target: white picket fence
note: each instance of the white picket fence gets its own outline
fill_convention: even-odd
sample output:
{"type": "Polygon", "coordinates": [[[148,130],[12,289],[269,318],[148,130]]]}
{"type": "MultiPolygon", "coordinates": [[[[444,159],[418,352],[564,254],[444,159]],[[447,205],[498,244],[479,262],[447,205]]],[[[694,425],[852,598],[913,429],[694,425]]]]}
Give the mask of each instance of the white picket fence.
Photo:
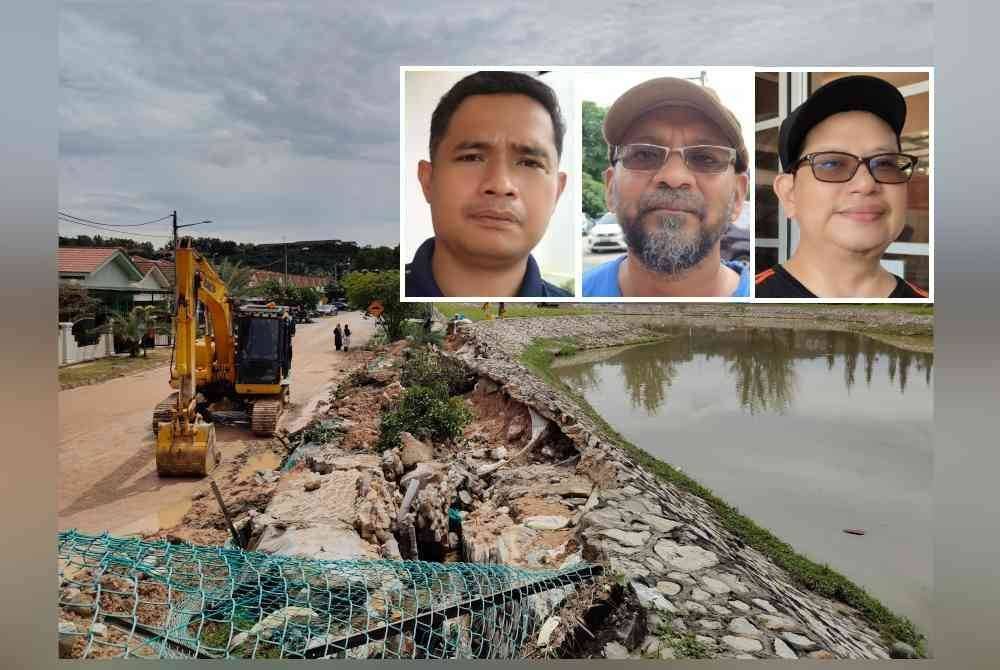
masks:
{"type": "Polygon", "coordinates": [[[78,345],[72,332],[73,322],[59,322],[58,355],[59,366],[67,365],[110,356],[114,354],[113,336],[109,334],[100,335],[96,344],[83,346],[78,345]]]}

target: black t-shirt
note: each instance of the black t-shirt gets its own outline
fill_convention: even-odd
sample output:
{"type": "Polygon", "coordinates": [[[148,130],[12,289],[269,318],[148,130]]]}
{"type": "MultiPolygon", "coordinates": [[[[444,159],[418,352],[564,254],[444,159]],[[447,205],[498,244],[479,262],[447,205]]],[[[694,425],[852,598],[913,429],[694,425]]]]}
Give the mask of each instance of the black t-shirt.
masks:
{"type": "MultiPolygon", "coordinates": [[[[781,265],[777,265],[757,274],[755,278],[755,298],[819,298],[793,276],[781,265]]],[[[912,284],[893,274],[896,279],[896,288],[886,297],[891,299],[906,298],[927,298],[928,294],[912,284]]]]}

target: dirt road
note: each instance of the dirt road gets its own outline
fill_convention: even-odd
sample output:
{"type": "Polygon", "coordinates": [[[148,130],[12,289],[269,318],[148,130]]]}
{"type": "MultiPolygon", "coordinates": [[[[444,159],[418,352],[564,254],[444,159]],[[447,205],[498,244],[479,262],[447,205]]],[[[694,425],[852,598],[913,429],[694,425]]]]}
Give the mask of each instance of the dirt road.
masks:
{"type": "MultiPolygon", "coordinates": [[[[170,526],[187,507],[193,490],[202,486],[200,478],[159,478],[155,471],[154,442],[150,425],[153,406],[170,393],[167,367],[163,367],[94,385],[59,392],[59,452],[58,529],[77,528],[82,531],[124,533],[151,531],[170,526]]],[[[282,418],[282,427],[291,432],[307,424],[318,403],[328,397],[329,390],[345,372],[345,354],[334,351],[332,333],[335,323],[349,323],[353,332],[352,347],[364,346],[371,333],[371,320],[363,320],[358,312],[353,312],[298,325],[294,343],[290,404],[282,418]]],[[[254,438],[247,428],[219,426],[216,433],[224,460],[236,457],[256,443],[272,442],[254,438]]]]}

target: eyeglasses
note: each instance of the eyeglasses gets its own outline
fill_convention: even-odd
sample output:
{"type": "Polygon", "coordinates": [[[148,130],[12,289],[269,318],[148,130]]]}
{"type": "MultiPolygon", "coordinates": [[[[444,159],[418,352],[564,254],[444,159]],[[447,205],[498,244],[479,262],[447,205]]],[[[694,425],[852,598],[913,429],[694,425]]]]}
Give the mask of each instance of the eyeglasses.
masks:
{"type": "Polygon", "coordinates": [[[852,180],[861,164],[865,163],[870,174],[876,182],[884,184],[898,184],[908,182],[911,178],[918,161],[916,156],[899,153],[886,153],[865,157],[860,157],[843,152],[816,152],[804,156],[792,167],[793,174],[805,161],[810,164],[814,177],[819,181],[835,183],[842,183],[852,180]]]}
{"type": "Polygon", "coordinates": [[[724,172],[736,161],[737,153],[736,149],[729,147],[706,145],[701,145],[673,148],[650,144],[634,143],[636,144],[615,145],[612,157],[612,163],[619,160],[626,169],[637,171],[655,171],[660,169],[667,161],[671,152],[679,152],[686,167],[693,172],[705,174],[716,174],[724,172]]]}

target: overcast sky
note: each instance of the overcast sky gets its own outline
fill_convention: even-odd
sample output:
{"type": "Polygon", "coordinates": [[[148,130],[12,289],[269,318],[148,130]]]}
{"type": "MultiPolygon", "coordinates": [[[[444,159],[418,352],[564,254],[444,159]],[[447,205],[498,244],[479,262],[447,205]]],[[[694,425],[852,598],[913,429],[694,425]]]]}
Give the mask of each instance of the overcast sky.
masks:
{"type": "MultiPolygon", "coordinates": [[[[417,15],[411,3],[258,2],[62,2],[60,13],[60,210],[113,225],[140,223],[178,210],[182,223],[211,218],[214,222],[191,230],[201,235],[255,242],[336,238],[368,244],[397,244],[399,222],[399,65],[900,65],[932,65],[931,2],[848,0],[834,3],[785,0],[722,7],[652,1],[539,3],[534,0],[508,0],[493,8],[462,0],[439,0],[417,15]]],[[[150,235],[167,235],[166,222],[131,230],[150,235]]],[[[60,224],[61,234],[96,234],[95,230],[60,224]]]]}

